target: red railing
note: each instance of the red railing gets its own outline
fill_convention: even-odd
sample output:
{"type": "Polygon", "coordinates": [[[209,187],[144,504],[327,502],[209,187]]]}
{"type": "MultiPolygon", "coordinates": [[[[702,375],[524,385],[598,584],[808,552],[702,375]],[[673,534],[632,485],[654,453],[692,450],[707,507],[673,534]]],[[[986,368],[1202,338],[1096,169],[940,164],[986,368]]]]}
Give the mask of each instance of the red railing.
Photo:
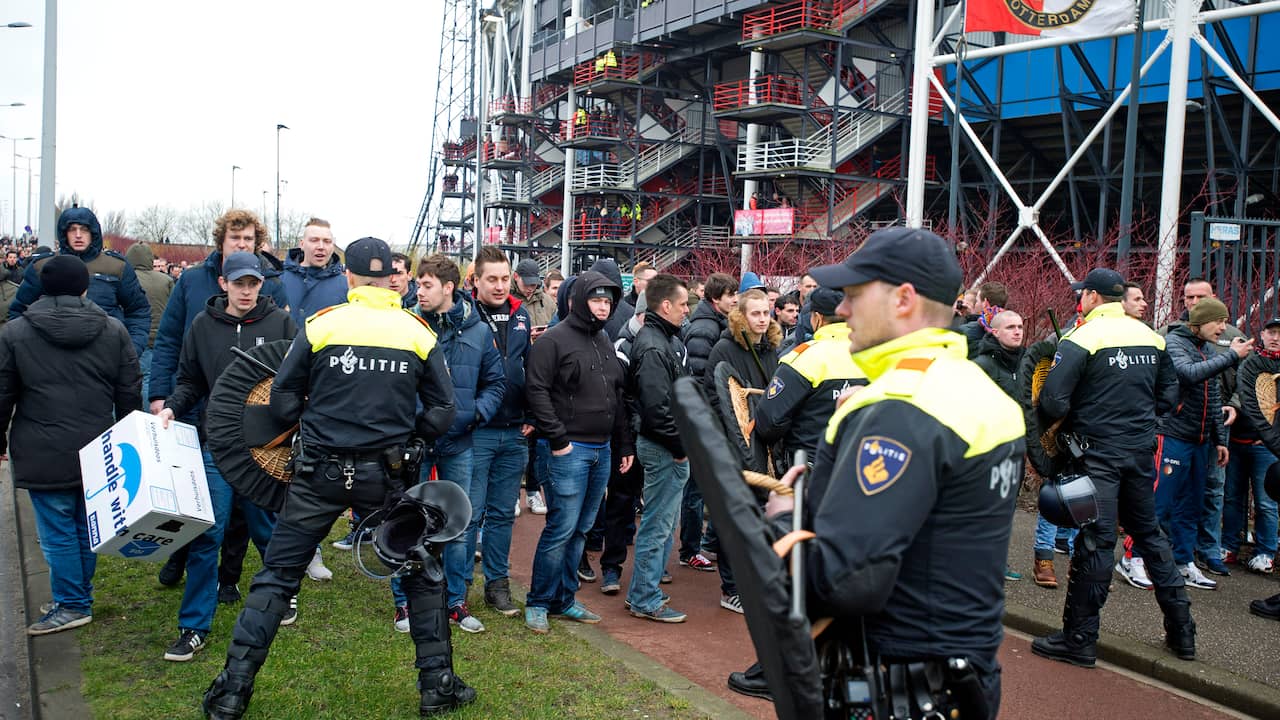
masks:
{"type": "Polygon", "coordinates": [[[445,160],[464,160],[473,155],[476,146],[476,142],[475,138],[470,138],[462,142],[452,141],[446,141],[442,146],[443,155],[445,160]]]}
{"type": "Polygon", "coordinates": [[[498,141],[486,141],[483,146],[481,158],[482,162],[488,162],[492,160],[506,160],[519,161],[528,158],[522,145],[515,141],[500,140],[498,141]]]}
{"type": "Polygon", "coordinates": [[[713,110],[718,111],[736,109],[747,105],[768,103],[802,105],[805,95],[803,83],[798,78],[782,75],[760,75],[752,78],[717,84],[714,89],[713,100],[713,110]]]}
{"type": "Polygon", "coordinates": [[[489,113],[491,117],[506,113],[517,114],[530,114],[532,111],[532,102],[528,99],[523,99],[513,96],[505,96],[491,102],[489,106],[489,113]]]}
{"type": "Polygon", "coordinates": [[[602,80],[620,80],[631,81],[638,80],[642,74],[662,64],[665,60],[661,54],[645,52],[634,55],[617,55],[611,51],[599,57],[582,63],[575,67],[573,85],[578,86],[585,85],[602,80]]]}
{"type": "Polygon", "coordinates": [[[610,117],[587,117],[584,123],[577,118],[561,121],[559,133],[560,141],[564,142],[575,138],[592,137],[602,137],[614,139],[620,139],[621,135],[619,131],[620,124],[616,118],[610,117]]]}
{"type": "Polygon", "coordinates": [[[836,15],[831,3],[817,0],[800,0],[788,4],[769,7],[747,13],[743,17],[743,41],[756,40],[787,32],[808,29],[829,30],[836,15]]]}
{"type": "Polygon", "coordinates": [[[659,96],[655,99],[651,96],[647,96],[645,106],[646,111],[653,116],[663,128],[672,133],[677,133],[685,127],[686,120],[670,107],[659,96]]]}
{"type": "Polygon", "coordinates": [[[560,225],[563,218],[563,211],[559,209],[546,209],[539,212],[531,212],[529,224],[530,234],[533,238],[554,227],[560,225]]]}
{"type": "Polygon", "coordinates": [[[536,111],[567,94],[569,86],[556,84],[544,84],[535,92],[532,102],[532,109],[536,111]]]}

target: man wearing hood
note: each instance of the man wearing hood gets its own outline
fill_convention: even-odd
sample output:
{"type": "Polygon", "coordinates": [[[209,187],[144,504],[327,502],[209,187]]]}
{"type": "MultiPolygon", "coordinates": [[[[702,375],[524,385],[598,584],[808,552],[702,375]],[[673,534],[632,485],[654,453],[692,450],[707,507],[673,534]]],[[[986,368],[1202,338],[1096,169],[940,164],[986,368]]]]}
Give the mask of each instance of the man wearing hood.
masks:
{"type": "Polygon", "coordinates": [[[97,556],[90,550],[78,449],[112,426],[116,419],[140,408],[141,377],[133,344],[124,326],[85,296],[91,282],[85,264],[71,253],[43,262],[39,279],[43,293],[23,314],[0,330],[0,460],[13,448],[10,471],[16,487],[28,490],[34,510],[41,549],[48,566],[53,604],[28,630],[29,635],[42,635],[81,626],[92,621],[92,582],[97,556]]]}
{"type": "MultiPolygon", "coordinates": [[[[288,313],[275,307],[273,300],[260,295],[263,279],[255,254],[240,251],[227,256],[218,283],[225,292],[208,299],[205,310],[195,317],[183,341],[176,385],[158,414],[164,425],[203,406],[220,375],[237,358],[231,348],[246,350],[267,342],[293,339],[298,329],[288,313]]],[[[178,614],[179,637],[164,653],[164,660],[186,662],[206,645],[219,597],[218,556],[234,506],[242,513],[248,532],[263,557],[275,523],[271,514],[234,492],[223,477],[209,450],[203,446],[205,435],[203,409],[198,427],[215,524],[187,545],[187,579],[178,614]]],[[[290,615],[289,624],[296,618],[296,612],[290,615]]]]}
{"type": "Polygon", "coordinates": [[[979,342],[973,360],[1010,397],[1017,399],[1018,395],[1017,371],[1022,358],[1023,320],[1016,312],[1006,310],[996,314],[991,320],[991,331],[985,334],[979,342]]]}
{"type": "Polygon", "coordinates": [[[575,599],[579,584],[576,571],[583,551],[587,531],[593,526],[614,463],[625,473],[635,460],[623,396],[626,379],[603,327],[613,314],[621,295],[621,287],[598,272],[587,271],[571,285],[572,299],[565,320],[545,332],[529,351],[526,392],[533,428],[549,442],[549,471],[543,488],[548,496],[549,514],[534,557],[531,586],[526,600],[525,623],[534,633],[549,633],[548,614],[583,623],[598,623],[601,618],[575,599]],[[624,447],[610,447],[613,433],[624,437],[624,447]]]}
{"type": "MultiPolygon", "coordinates": [[[[110,315],[123,323],[130,334],[136,354],[140,356],[147,349],[150,326],[150,308],[147,297],[139,283],[133,266],[120,254],[104,248],[101,227],[94,213],[87,208],[76,207],[65,210],[59,217],[57,223],[58,255],[75,255],[86,265],[91,278],[87,297],[110,315]]],[[[44,293],[40,275],[43,265],[54,255],[43,252],[34,256],[28,266],[21,285],[9,309],[9,320],[19,316],[44,293]]]]}
{"type": "Polygon", "coordinates": [[[347,289],[344,268],[334,251],[334,238],[328,221],[311,217],[304,228],[298,247],[288,251],[281,278],[290,314],[295,324],[301,325],[307,317],[324,308],[346,302],[347,289]]]}
{"type": "MultiPolygon", "coordinates": [[[[422,466],[423,478],[429,477],[432,466],[436,468],[439,479],[455,483],[470,495],[473,475],[473,431],[493,418],[501,408],[505,384],[502,356],[497,347],[491,329],[481,319],[470,298],[460,290],[461,278],[457,265],[444,254],[435,254],[422,259],[418,267],[417,288],[417,312],[436,334],[438,347],[444,351],[454,389],[456,416],[448,432],[428,447],[422,466]]],[[[467,550],[467,538],[465,534],[446,544],[443,555],[447,589],[447,604],[450,622],[468,633],[484,632],[484,625],[471,614],[465,601],[474,569],[474,558],[467,550]]],[[[391,584],[397,607],[395,620],[396,630],[409,632],[408,601],[396,578],[391,584]]],[[[482,502],[478,509],[473,506],[473,519],[484,510],[482,502]]]]}
{"type": "MultiPolygon", "coordinates": [[[[618,297],[613,314],[605,324],[604,329],[611,342],[618,338],[624,326],[634,314],[634,307],[624,299],[618,297]]],[[[592,265],[590,270],[602,274],[620,289],[623,287],[620,269],[616,261],[610,258],[601,258],[592,265]]]]}
{"type": "Polygon", "coordinates": [[[167,273],[155,269],[156,262],[150,246],[143,242],[136,242],[130,247],[125,256],[129,263],[134,267],[139,283],[147,297],[150,307],[151,321],[147,347],[140,357],[140,362],[143,378],[143,391],[145,400],[146,386],[150,372],[152,349],[159,323],[173,288],[174,281],[167,273]]]}

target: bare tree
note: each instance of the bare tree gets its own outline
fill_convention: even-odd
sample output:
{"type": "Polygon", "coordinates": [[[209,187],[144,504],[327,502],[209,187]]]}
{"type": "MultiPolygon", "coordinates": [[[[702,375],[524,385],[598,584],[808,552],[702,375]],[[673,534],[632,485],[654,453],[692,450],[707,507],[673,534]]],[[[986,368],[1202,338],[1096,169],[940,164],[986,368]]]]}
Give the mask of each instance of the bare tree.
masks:
{"type": "Polygon", "coordinates": [[[314,215],[306,212],[293,212],[280,216],[280,238],[275,239],[274,246],[282,255],[289,249],[297,246],[301,238],[307,222],[314,215]]]}
{"type": "Polygon", "coordinates": [[[104,235],[109,236],[126,236],[128,231],[128,224],[127,217],[124,211],[108,211],[100,219],[104,235]]]}
{"type": "Polygon", "coordinates": [[[171,207],[152,205],[137,214],[130,224],[130,234],[138,240],[160,243],[171,241],[175,238],[179,225],[179,219],[177,213],[171,207]]]}
{"type": "Polygon", "coordinates": [[[210,201],[193,206],[179,217],[178,226],[176,233],[181,242],[192,244],[208,245],[212,243],[213,233],[217,221],[226,211],[226,204],[220,201],[210,201]]]}

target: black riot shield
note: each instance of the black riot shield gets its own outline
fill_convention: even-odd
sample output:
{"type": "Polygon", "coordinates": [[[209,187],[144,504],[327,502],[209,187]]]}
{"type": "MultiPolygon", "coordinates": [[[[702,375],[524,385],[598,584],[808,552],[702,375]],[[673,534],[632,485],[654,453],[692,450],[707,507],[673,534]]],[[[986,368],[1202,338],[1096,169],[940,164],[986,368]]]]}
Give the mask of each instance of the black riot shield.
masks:
{"type": "Polygon", "coordinates": [[[1241,405],[1240,409],[1241,413],[1257,433],[1266,448],[1274,454],[1280,454],[1280,428],[1277,424],[1277,380],[1280,376],[1269,371],[1268,366],[1274,362],[1257,356],[1251,356],[1241,363],[1236,378],[1236,389],[1241,405]]]}
{"type": "Polygon", "coordinates": [[[717,396],[717,405],[726,436],[732,446],[737,450],[745,468],[766,474],[769,469],[769,447],[754,437],[754,410],[764,392],[744,384],[730,363],[721,361],[714,370],[714,391],[717,396]]]}
{"type": "Polygon", "coordinates": [[[1024,413],[1026,428],[1026,451],[1032,467],[1042,479],[1051,479],[1067,470],[1069,463],[1069,454],[1058,447],[1057,438],[1060,422],[1045,415],[1039,408],[1039,394],[1051,367],[1057,348],[1057,340],[1052,338],[1033,343],[1024,353],[1019,369],[1019,401],[1024,413]]]}
{"type": "Polygon", "coordinates": [[[689,458],[691,479],[695,480],[715,521],[720,540],[720,551],[728,555],[736,578],[749,632],[772,694],[776,713],[780,720],[823,718],[823,690],[814,643],[810,635],[810,624],[806,618],[792,619],[787,564],[771,548],[776,535],[768,526],[754,495],[742,479],[740,459],[727,441],[720,421],[705,401],[692,377],[676,380],[674,415],[689,458]]]}
{"type": "Polygon", "coordinates": [[[292,472],[289,466],[291,444],[288,438],[292,425],[274,419],[269,412],[270,390],[275,369],[279,367],[291,343],[287,340],[278,340],[255,347],[245,352],[250,358],[238,357],[226,368],[211,391],[206,414],[207,445],[220,471],[233,489],[264,509],[278,512],[283,506],[292,472]]]}

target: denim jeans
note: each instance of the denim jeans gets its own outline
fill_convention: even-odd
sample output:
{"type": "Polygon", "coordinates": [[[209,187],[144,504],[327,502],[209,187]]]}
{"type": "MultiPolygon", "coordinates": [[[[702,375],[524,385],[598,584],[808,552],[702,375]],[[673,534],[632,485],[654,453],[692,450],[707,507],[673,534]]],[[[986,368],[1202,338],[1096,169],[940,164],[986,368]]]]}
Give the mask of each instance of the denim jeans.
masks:
{"type": "Polygon", "coordinates": [[[148,392],[148,388],[153,351],[149,346],[139,357],[140,368],[142,375],[142,386],[141,384],[142,393],[143,407],[145,408],[149,406],[148,392]]]}
{"type": "Polygon", "coordinates": [[[178,616],[179,628],[194,630],[204,634],[209,633],[217,605],[218,565],[219,553],[230,516],[234,493],[222,476],[209,451],[205,449],[203,453],[205,470],[215,521],[214,525],[188,544],[187,576],[178,616]]]}
{"type": "MultiPolygon", "coordinates": [[[[1226,468],[1217,466],[1216,462],[1211,462],[1207,472],[1200,520],[1197,532],[1197,554],[1202,557],[1218,559],[1221,554],[1221,540],[1224,491],[1226,468]]],[[[1234,444],[1229,452],[1236,452],[1234,444]]],[[[1212,457],[1216,461],[1216,450],[1212,457]]]]}
{"type": "Polygon", "coordinates": [[[695,483],[686,483],[683,491],[679,518],[680,558],[686,560],[701,552],[704,532],[704,503],[700,490],[695,483]]]}
{"type": "Polygon", "coordinates": [[[92,615],[93,593],[92,579],[96,568],[96,556],[90,549],[83,492],[79,490],[50,491],[28,490],[33,507],[42,553],[49,568],[51,591],[53,602],[70,610],[92,615]]]}
{"type": "Polygon", "coordinates": [[[226,586],[238,584],[241,578],[244,558],[247,554],[247,546],[251,539],[261,557],[265,557],[266,550],[274,529],[276,518],[275,513],[261,508],[239,493],[235,493],[230,514],[224,532],[218,575],[219,585],[226,586]]]}
{"type": "Polygon", "coordinates": [[[1058,527],[1047,520],[1042,516],[1037,515],[1037,521],[1033,551],[1035,560],[1052,560],[1056,541],[1060,539],[1065,539],[1069,552],[1069,556],[1074,553],[1074,541],[1079,531],[1075,528],[1058,527]]]}
{"type": "Polygon", "coordinates": [[[1184,565],[1193,562],[1200,519],[1203,510],[1206,479],[1215,457],[1215,447],[1209,442],[1197,444],[1166,436],[1158,436],[1160,443],[1156,458],[1156,472],[1159,476],[1155,494],[1156,519],[1160,527],[1169,538],[1176,565],[1184,565]]]}
{"type": "Polygon", "coordinates": [[[549,502],[546,524],[539,539],[533,562],[531,586],[526,601],[526,607],[541,607],[554,614],[563,612],[573,605],[579,585],[577,570],[585,543],[586,534],[594,523],[596,514],[607,487],[612,460],[610,447],[594,448],[572,443],[572,451],[565,455],[550,455],[549,473],[542,488],[549,502]]]}
{"type": "Polygon", "coordinates": [[[627,599],[635,610],[641,612],[654,612],[661,606],[661,593],[659,583],[673,543],[675,524],[689,477],[689,462],[676,462],[671,453],[662,446],[640,436],[637,440],[637,457],[644,467],[645,475],[643,492],[644,510],[634,545],[634,564],[627,599]]]}
{"type": "Polygon", "coordinates": [[[1223,508],[1222,547],[1231,552],[1237,552],[1247,524],[1247,499],[1251,488],[1254,496],[1255,519],[1254,534],[1256,551],[1276,556],[1277,548],[1277,502],[1265,493],[1264,484],[1266,470],[1278,459],[1265,446],[1233,443],[1231,447],[1231,458],[1227,470],[1225,497],[1223,508]]]}
{"type": "Polygon", "coordinates": [[[529,471],[526,475],[525,489],[527,493],[540,492],[545,481],[549,474],[549,468],[550,450],[548,442],[544,439],[537,439],[532,445],[529,471]]]}
{"type": "MultiPolygon", "coordinates": [[[[468,552],[464,535],[446,544],[442,556],[447,586],[447,606],[451,608],[465,602],[470,582],[474,572],[474,550],[468,552]]],[[[437,481],[449,481],[458,485],[469,494],[472,480],[473,450],[469,449],[453,455],[438,455],[430,453],[424,457],[419,482],[429,481],[433,467],[437,472],[437,481]]],[[[398,577],[391,580],[392,594],[397,607],[406,605],[408,601],[402,586],[402,580],[398,577]]]]}
{"type": "Polygon", "coordinates": [[[466,532],[466,555],[473,558],[477,542],[477,536],[482,520],[484,530],[481,541],[483,574],[486,582],[509,577],[509,560],[515,504],[518,500],[521,478],[529,458],[528,442],[517,427],[507,428],[480,428],[473,432],[473,471],[469,497],[472,505],[472,518],[466,532]]]}

